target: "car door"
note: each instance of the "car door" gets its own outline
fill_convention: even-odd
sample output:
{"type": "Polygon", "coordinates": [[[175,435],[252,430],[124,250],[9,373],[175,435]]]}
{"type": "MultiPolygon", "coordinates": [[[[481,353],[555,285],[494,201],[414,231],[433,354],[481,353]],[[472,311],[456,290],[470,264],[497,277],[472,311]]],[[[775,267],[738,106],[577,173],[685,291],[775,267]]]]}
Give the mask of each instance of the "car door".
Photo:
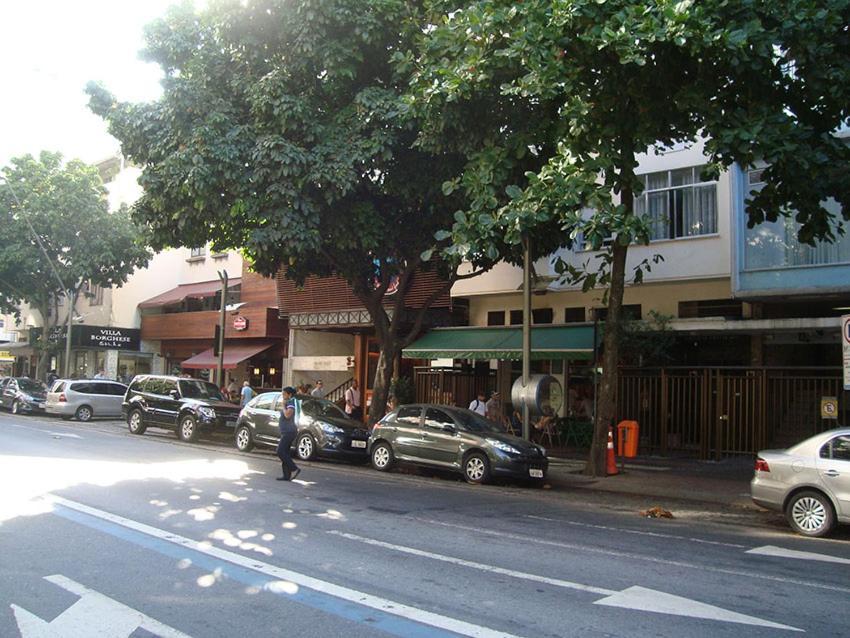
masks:
{"type": "Polygon", "coordinates": [[[122,412],[122,403],[128,387],[120,383],[110,382],[105,384],[109,393],[108,399],[107,416],[121,416],[122,412]]]}
{"type": "Polygon", "coordinates": [[[422,406],[413,405],[400,407],[390,429],[392,430],[391,443],[396,458],[419,460],[421,453],[420,449],[422,436],[421,429],[422,414],[423,410],[422,406]]]}
{"type": "Polygon", "coordinates": [[[174,399],[166,396],[168,385],[164,378],[150,377],[145,383],[144,390],[145,402],[147,406],[147,414],[149,415],[151,422],[161,425],[167,424],[168,407],[167,402],[174,399]]]}
{"type": "Polygon", "coordinates": [[[460,441],[457,431],[457,425],[451,416],[443,410],[429,407],[425,409],[424,424],[422,429],[421,450],[422,457],[441,465],[457,465],[458,461],[460,441]]]}
{"type": "Polygon", "coordinates": [[[109,410],[109,401],[111,396],[108,392],[108,386],[107,382],[93,380],[88,383],[88,400],[96,416],[106,416],[109,410]]]}
{"type": "Polygon", "coordinates": [[[278,403],[279,393],[264,393],[255,398],[246,409],[246,415],[253,425],[256,439],[271,444],[276,444],[280,437],[278,426],[279,414],[275,409],[278,403]]]}
{"type": "Polygon", "coordinates": [[[850,517],[850,435],[838,435],[829,440],[821,449],[818,461],[818,468],[821,480],[825,487],[830,491],[840,510],[839,514],[844,517],[850,517]]]}
{"type": "Polygon", "coordinates": [[[163,385],[163,392],[161,396],[160,411],[162,422],[169,425],[176,426],[178,417],[182,403],[180,399],[178,384],[176,379],[166,378],[162,379],[163,385]]]}
{"type": "Polygon", "coordinates": [[[8,378],[0,380],[0,406],[4,407],[8,407],[6,403],[5,397],[5,393],[8,386],[11,382],[11,378],[8,378]]]}
{"type": "Polygon", "coordinates": [[[3,389],[2,394],[2,401],[3,407],[10,409],[17,395],[18,389],[18,385],[16,380],[12,377],[8,382],[3,389]]]}

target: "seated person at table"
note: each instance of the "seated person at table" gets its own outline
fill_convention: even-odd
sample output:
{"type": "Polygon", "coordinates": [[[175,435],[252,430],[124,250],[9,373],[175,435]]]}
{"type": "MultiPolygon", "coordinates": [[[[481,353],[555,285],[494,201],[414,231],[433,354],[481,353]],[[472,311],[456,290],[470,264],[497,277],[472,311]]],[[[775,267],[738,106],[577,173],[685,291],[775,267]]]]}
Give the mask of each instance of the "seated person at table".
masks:
{"type": "Polygon", "coordinates": [[[547,406],[538,420],[533,423],[533,426],[538,435],[538,438],[542,438],[543,434],[548,431],[551,432],[551,430],[554,426],[556,417],[551,407],[547,406]]]}

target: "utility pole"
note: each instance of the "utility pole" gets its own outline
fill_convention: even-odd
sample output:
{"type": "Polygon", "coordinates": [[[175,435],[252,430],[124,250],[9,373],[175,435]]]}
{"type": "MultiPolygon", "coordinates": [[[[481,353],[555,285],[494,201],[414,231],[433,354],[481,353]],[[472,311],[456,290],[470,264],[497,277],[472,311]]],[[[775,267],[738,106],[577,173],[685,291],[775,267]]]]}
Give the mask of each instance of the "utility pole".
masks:
{"type": "MultiPolygon", "coordinates": [[[[67,290],[68,304],[68,314],[66,326],[64,373],[64,378],[69,379],[71,374],[71,355],[72,333],[73,321],[75,302],[75,297],[72,290],[67,290]]],[[[45,340],[49,339],[49,335],[45,335],[45,340]]]]}
{"type": "Polygon", "coordinates": [[[228,284],[228,275],[226,270],[218,271],[218,276],[222,283],[220,310],[219,339],[218,348],[218,362],[216,379],[219,386],[224,386],[224,349],[225,337],[226,315],[226,307],[228,284]]]}
{"type": "MultiPolygon", "coordinates": [[[[531,255],[530,240],[527,235],[522,238],[523,248],[523,313],[522,336],[522,385],[524,389],[528,387],[530,380],[531,338],[531,255]]],[[[530,440],[530,410],[526,396],[522,403],[522,432],[524,440],[530,440]]]]}

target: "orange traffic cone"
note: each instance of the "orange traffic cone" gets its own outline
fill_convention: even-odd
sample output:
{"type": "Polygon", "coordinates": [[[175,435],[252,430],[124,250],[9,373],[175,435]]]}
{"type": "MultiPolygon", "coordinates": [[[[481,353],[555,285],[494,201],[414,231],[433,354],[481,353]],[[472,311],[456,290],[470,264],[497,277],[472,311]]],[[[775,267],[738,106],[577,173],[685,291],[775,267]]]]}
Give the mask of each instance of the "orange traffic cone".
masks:
{"type": "Polygon", "coordinates": [[[609,427],[609,432],[607,448],[607,475],[615,475],[619,473],[617,467],[614,449],[613,430],[609,427]]]}

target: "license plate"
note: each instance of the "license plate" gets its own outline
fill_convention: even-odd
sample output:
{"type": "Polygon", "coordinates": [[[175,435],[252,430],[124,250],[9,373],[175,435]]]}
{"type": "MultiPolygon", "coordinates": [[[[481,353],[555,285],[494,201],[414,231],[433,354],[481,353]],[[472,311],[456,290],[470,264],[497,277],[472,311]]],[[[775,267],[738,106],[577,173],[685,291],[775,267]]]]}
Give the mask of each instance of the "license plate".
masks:
{"type": "Polygon", "coordinates": [[[40,409],[45,409],[45,405],[44,403],[40,403],[36,406],[40,409]]]}
{"type": "Polygon", "coordinates": [[[229,427],[235,427],[237,421],[235,420],[226,420],[226,426],[229,427]]]}
{"type": "Polygon", "coordinates": [[[354,448],[366,448],[366,441],[357,440],[353,440],[350,445],[354,448]]]}
{"type": "Polygon", "coordinates": [[[543,478],[543,470],[539,469],[530,469],[529,472],[530,477],[535,478],[543,478]]]}

